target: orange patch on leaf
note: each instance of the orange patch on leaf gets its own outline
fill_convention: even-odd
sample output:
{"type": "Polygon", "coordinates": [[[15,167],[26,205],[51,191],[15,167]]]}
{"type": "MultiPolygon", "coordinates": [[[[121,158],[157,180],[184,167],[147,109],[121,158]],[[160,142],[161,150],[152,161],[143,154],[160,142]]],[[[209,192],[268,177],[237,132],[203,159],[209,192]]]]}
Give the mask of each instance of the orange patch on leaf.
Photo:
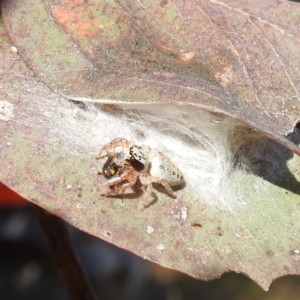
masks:
{"type": "Polygon", "coordinates": [[[57,21],[68,33],[86,37],[92,37],[96,35],[101,29],[99,25],[93,18],[93,15],[86,4],[83,6],[52,6],[52,13],[57,21]]]}

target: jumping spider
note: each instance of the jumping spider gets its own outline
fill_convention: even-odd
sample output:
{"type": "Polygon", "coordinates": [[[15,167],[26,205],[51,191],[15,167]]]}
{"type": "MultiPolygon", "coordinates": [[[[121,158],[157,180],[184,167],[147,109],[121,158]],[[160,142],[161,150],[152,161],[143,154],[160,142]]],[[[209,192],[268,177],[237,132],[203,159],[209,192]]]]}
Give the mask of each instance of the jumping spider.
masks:
{"type": "Polygon", "coordinates": [[[131,188],[135,191],[136,185],[146,186],[151,192],[153,188],[151,183],[159,183],[164,187],[170,196],[177,198],[170,186],[176,186],[182,184],[184,180],[183,176],[179,169],[174,165],[166,155],[161,152],[152,149],[144,145],[139,146],[128,140],[122,138],[118,138],[103,146],[96,158],[97,159],[108,157],[102,169],[102,175],[108,179],[108,184],[112,190],[109,193],[119,194],[123,194],[127,188],[131,188]]]}

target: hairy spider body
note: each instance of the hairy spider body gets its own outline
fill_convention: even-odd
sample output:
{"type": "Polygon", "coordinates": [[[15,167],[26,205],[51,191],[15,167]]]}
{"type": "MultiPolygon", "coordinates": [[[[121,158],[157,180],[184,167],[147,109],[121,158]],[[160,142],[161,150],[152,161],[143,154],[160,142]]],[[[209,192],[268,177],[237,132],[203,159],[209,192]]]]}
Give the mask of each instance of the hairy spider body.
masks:
{"type": "Polygon", "coordinates": [[[172,197],[176,198],[171,186],[175,186],[183,183],[184,179],[182,174],[178,168],[174,165],[166,155],[150,148],[144,145],[138,146],[127,140],[122,138],[118,138],[103,146],[96,158],[97,159],[108,157],[103,167],[102,173],[108,180],[108,185],[111,187],[111,191],[116,194],[122,194],[128,188],[134,189],[135,185],[139,183],[146,186],[149,190],[153,190],[152,183],[160,183],[172,197]]]}
{"type": "Polygon", "coordinates": [[[134,169],[129,163],[125,163],[121,168],[118,164],[117,166],[112,160],[106,167],[106,172],[108,171],[110,174],[115,173],[109,177],[107,177],[108,179],[107,184],[108,184],[110,188],[110,192],[107,193],[110,194],[122,194],[124,193],[126,189],[131,188],[135,191],[135,186],[137,186],[140,181],[138,175],[139,177],[139,172],[134,169]]]}

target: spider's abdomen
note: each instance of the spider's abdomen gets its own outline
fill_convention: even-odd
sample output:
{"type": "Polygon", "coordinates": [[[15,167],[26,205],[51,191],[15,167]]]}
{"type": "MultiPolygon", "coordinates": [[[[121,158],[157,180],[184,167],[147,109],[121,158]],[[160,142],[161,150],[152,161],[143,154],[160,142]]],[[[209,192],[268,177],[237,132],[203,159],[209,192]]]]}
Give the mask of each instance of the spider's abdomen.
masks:
{"type": "Polygon", "coordinates": [[[152,158],[149,172],[153,177],[162,178],[167,181],[170,186],[175,186],[183,183],[184,182],[184,178],[180,170],[171,162],[169,158],[164,155],[160,152],[159,152],[152,158]]]}

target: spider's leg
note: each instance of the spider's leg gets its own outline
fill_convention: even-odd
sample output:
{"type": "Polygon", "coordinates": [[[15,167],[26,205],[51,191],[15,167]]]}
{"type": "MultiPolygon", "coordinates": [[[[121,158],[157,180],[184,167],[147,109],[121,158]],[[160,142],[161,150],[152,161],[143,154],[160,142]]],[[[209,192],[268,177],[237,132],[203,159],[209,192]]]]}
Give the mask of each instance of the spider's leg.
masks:
{"type": "Polygon", "coordinates": [[[121,138],[116,138],[118,139],[115,139],[109,143],[103,146],[96,157],[97,161],[98,160],[104,157],[110,156],[122,151],[130,146],[130,142],[125,139],[121,138]]]}
{"type": "Polygon", "coordinates": [[[108,194],[113,194],[111,193],[118,194],[123,194],[126,189],[131,188],[134,186],[137,181],[137,171],[130,167],[125,165],[125,171],[124,169],[116,176],[114,176],[107,180],[106,186],[108,184],[111,189],[108,194]]]}
{"type": "Polygon", "coordinates": [[[109,186],[113,186],[123,182],[126,181],[127,181],[132,185],[134,185],[136,183],[137,179],[137,175],[135,170],[134,169],[130,169],[121,172],[116,176],[114,176],[108,180],[108,184],[109,186]]]}
{"type": "Polygon", "coordinates": [[[115,185],[111,187],[111,188],[107,193],[103,194],[105,196],[122,194],[124,193],[126,189],[130,188],[132,185],[128,182],[122,183],[122,182],[120,183],[115,185]]]}
{"type": "Polygon", "coordinates": [[[176,198],[176,196],[168,183],[165,179],[149,175],[145,173],[146,174],[141,174],[140,178],[142,183],[142,184],[147,185],[147,191],[149,188],[151,192],[153,189],[152,183],[158,183],[162,185],[169,194],[171,197],[176,198]]]}
{"type": "Polygon", "coordinates": [[[172,189],[166,180],[162,179],[160,179],[157,181],[156,182],[161,184],[167,191],[172,198],[176,198],[176,196],[173,191],[172,189]]]}
{"type": "Polygon", "coordinates": [[[120,176],[115,176],[107,180],[106,186],[107,185],[109,185],[111,187],[115,186],[123,182],[125,180],[120,176]]]}

